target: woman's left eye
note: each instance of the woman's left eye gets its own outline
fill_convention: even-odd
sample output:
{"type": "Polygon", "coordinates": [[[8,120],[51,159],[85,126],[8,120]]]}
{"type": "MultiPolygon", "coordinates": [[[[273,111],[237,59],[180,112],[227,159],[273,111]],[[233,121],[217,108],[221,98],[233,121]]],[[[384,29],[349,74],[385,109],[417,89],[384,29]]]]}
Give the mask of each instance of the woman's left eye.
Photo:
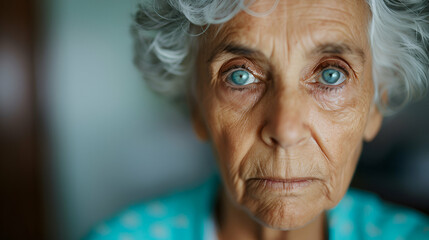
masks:
{"type": "Polygon", "coordinates": [[[235,70],[229,74],[227,78],[228,82],[234,85],[241,86],[248,85],[250,84],[259,82],[259,80],[251,73],[245,70],[235,70]]]}
{"type": "Polygon", "coordinates": [[[340,84],[346,80],[346,76],[341,71],[331,68],[327,68],[322,71],[319,77],[319,82],[323,83],[322,84],[334,86],[340,84]]]}

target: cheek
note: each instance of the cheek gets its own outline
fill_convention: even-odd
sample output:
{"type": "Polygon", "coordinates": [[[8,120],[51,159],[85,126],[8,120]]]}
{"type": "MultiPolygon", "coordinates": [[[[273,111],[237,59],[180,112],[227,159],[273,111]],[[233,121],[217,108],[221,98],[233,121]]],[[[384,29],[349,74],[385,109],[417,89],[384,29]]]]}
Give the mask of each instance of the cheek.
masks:
{"type": "Polygon", "coordinates": [[[214,118],[216,128],[212,129],[213,138],[212,138],[214,146],[218,154],[218,160],[221,166],[232,175],[238,175],[239,169],[251,148],[257,137],[255,129],[256,127],[250,113],[244,114],[235,114],[234,112],[221,110],[218,114],[215,114],[214,118]]]}
{"type": "Polygon", "coordinates": [[[263,92],[263,86],[259,85],[242,90],[234,90],[226,84],[228,83],[216,78],[217,74],[213,74],[213,69],[207,66],[200,66],[199,77],[197,84],[197,96],[199,108],[201,113],[217,156],[217,159],[227,184],[231,183],[234,180],[228,180],[237,174],[241,160],[243,159],[254,138],[249,130],[252,129],[253,119],[251,115],[251,109],[256,104],[263,92]]]}
{"type": "Polygon", "coordinates": [[[244,118],[244,115],[251,111],[253,107],[257,104],[262,97],[265,91],[265,84],[261,83],[255,84],[251,84],[248,86],[244,86],[240,88],[235,87],[231,87],[230,84],[226,83],[222,81],[218,81],[216,89],[216,97],[220,105],[230,110],[229,111],[233,114],[240,118],[244,118]]]}
{"type": "Polygon", "coordinates": [[[330,87],[320,89],[316,88],[308,88],[308,95],[312,96],[314,101],[322,111],[332,112],[335,117],[333,120],[338,121],[350,121],[349,117],[354,117],[353,111],[363,115],[363,112],[372,100],[373,86],[371,72],[366,70],[371,68],[367,62],[365,66],[355,66],[354,71],[350,70],[348,78],[340,87],[330,87]]]}
{"type": "MultiPolygon", "coordinates": [[[[219,163],[224,170],[235,172],[244,156],[247,152],[255,138],[250,130],[253,129],[254,120],[250,111],[243,110],[244,106],[237,106],[238,102],[225,103],[225,100],[235,98],[242,93],[234,93],[219,97],[210,97],[204,107],[206,110],[205,119],[206,117],[206,123],[210,133],[213,146],[218,156],[219,163]]],[[[248,97],[246,96],[243,101],[248,97]]]]}
{"type": "Polygon", "coordinates": [[[315,119],[312,124],[316,132],[316,140],[319,146],[326,156],[327,180],[328,197],[335,205],[342,198],[348,187],[356,167],[359,156],[361,152],[364,127],[366,123],[366,117],[368,113],[368,101],[355,98],[350,98],[343,109],[340,111],[313,111],[318,113],[311,118],[315,119]]]}
{"type": "Polygon", "coordinates": [[[243,158],[248,149],[257,136],[256,136],[258,125],[258,115],[254,112],[253,107],[257,104],[264,94],[265,88],[265,84],[251,84],[251,86],[246,86],[240,89],[230,87],[227,83],[218,81],[216,84],[212,85],[213,89],[207,89],[205,109],[206,109],[207,121],[212,135],[212,139],[215,146],[222,161],[230,162],[230,164],[236,165],[236,163],[231,163],[232,159],[238,160],[243,158]]]}
{"type": "Polygon", "coordinates": [[[258,140],[258,128],[260,128],[260,119],[263,115],[254,108],[263,93],[263,89],[258,88],[242,91],[231,90],[224,86],[218,86],[212,96],[208,97],[204,108],[206,109],[206,121],[211,135],[212,143],[217,155],[217,159],[223,178],[228,190],[239,203],[242,197],[245,186],[241,178],[243,167],[248,165],[249,156],[252,152],[251,149],[258,140]]]}
{"type": "Polygon", "coordinates": [[[331,201],[332,207],[341,200],[348,188],[357,164],[362,148],[363,134],[367,120],[370,106],[372,102],[372,91],[373,91],[371,78],[362,74],[361,81],[350,85],[342,90],[341,94],[335,95],[320,95],[313,98],[317,103],[311,113],[310,119],[315,138],[320,148],[326,156],[327,178],[326,188],[328,197],[331,201]]]}
{"type": "Polygon", "coordinates": [[[373,93],[372,80],[363,73],[361,79],[358,81],[353,81],[340,89],[324,93],[316,92],[310,93],[317,107],[310,111],[315,115],[311,117],[315,125],[319,125],[314,129],[321,129],[326,140],[340,138],[342,139],[334,141],[340,144],[347,142],[354,142],[362,140],[362,136],[372,100],[373,93]]]}
{"type": "Polygon", "coordinates": [[[339,115],[348,116],[350,112],[355,110],[359,105],[358,101],[360,98],[360,94],[355,90],[361,88],[356,82],[351,82],[346,85],[336,88],[331,88],[328,90],[323,89],[323,90],[318,89],[307,92],[313,99],[313,100],[323,112],[327,112],[331,113],[336,116],[335,120],[341,120],[343,119],[337,116],[341,116],[339,115]]]}

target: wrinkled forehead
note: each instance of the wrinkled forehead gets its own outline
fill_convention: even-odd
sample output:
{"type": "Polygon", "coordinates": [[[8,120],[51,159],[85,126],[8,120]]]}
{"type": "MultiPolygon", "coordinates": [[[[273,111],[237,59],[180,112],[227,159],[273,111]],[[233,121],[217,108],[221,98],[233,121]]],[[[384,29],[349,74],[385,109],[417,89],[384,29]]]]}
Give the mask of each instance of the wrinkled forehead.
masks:
{"type": "MultiPolygon", "coordinates": [[[[214,48],[231,43],[241,45],[260,50],[265,56],[272,56],[277,52],[292,54],[293,51],[308,55],[320,46],[335,45],[345,48],[358,55],[364,55],[369,49],[367,29],[370,17],[370,11],[366,2],[362,0],[279,0],[274,10],[265,16],[254,16],[245,11],[240,12],[236,17],[220,26],[216,26],[209,29],[208,35],[204,42],[214,48]]],[[[276,0],[257,0],[249,8],[251,12],[263,13],[268,11],[276,4],[276,0]]]]}

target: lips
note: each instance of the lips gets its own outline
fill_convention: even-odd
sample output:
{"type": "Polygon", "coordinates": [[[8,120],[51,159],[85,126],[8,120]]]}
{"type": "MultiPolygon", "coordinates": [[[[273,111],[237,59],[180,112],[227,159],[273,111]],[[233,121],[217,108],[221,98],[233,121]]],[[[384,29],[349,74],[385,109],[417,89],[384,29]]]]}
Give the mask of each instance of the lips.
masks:
{"type": "Polygon", "coordinates": [[[247,180],[247,182],[252,188],[256,188],[268,190],[272,190],[284,192],[290,192],[299,190],[304,188],[310,185],[315,181],[319,179],[310,177],[296,178],[285,178],[287,179],[280,178],[264,177],[262,178],[252,178],[247,180]]]}

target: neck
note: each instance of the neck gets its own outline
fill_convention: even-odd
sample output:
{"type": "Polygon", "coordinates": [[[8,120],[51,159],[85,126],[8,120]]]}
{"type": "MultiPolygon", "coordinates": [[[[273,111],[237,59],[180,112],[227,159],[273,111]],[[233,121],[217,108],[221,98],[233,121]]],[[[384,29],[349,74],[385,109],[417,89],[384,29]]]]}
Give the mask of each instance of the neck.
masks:
{"type": "Polygon", "coordinates": [[[284,231],[270,228],[262,225],[253,219],[242,209],[234,204],[226,194],[224,189],[222,189],[217,205],[216,216],[218,239],[221,240],[249,239],[250,240],[278,240],[282,239],[293,240],[309,239],[322,240],[326,238],[324,236],[327,230],[326,223],[326,217],[325,213],[320,214],[316,219],[301,228],[292,230],[284,231]]]}

